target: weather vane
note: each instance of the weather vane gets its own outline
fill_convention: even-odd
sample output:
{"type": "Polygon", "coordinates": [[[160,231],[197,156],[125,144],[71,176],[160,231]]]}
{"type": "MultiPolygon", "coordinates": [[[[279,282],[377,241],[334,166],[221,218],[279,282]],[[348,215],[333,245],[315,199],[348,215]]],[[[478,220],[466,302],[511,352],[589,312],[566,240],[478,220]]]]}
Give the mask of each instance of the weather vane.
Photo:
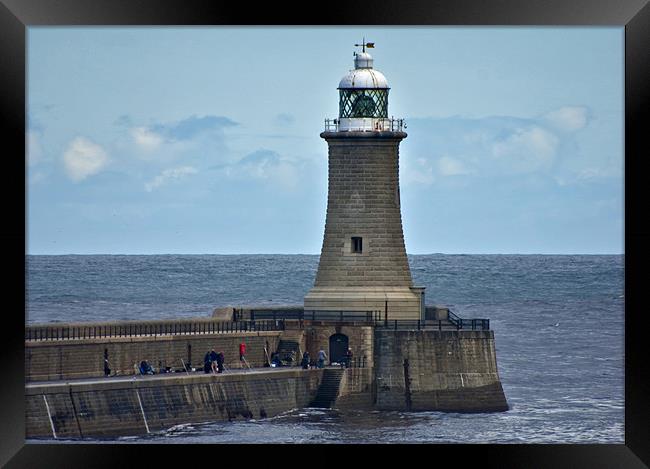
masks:
{"type": "Polygon", "coordinates": [[[368,48],[374,48],[374,42],[370,42],[366,43],[365,40],[365,36],[361,44],[355,44],[356,48],[357,47],[361,46],[363,48],[362,51],[363,52],[365,53],[366,46],[368,48]]]}

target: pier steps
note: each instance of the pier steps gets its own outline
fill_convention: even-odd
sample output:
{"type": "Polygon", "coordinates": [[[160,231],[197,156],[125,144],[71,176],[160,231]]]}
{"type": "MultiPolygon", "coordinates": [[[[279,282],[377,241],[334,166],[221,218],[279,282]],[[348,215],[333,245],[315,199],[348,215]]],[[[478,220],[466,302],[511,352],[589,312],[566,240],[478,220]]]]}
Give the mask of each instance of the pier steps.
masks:
{"type": "Polygon", "coordinates": [[[323,377],[315,398],[310,404],[310,407],[325,408],[331,408],[338,396],[341,381],[345,370],[343,369],[324,369],[323,377]]]}

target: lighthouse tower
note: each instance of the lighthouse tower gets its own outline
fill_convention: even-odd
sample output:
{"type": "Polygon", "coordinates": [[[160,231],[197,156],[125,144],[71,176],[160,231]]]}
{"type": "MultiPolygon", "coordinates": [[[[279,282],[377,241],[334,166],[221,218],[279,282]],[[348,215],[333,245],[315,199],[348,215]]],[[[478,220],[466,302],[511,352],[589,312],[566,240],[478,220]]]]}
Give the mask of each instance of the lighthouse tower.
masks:
{"type": "Polygon", "coordinates": [[[355,53],[354,68],[342,78],[339,84],[339,119],[325,120],[325,131],[319,135],[327,141],[329,149],[328,201],[324,236],[319,265],[314,286],[305,297],[304,304],[305,311],[378,311],[385,319],[419,319],[424,317],[424,288],[413,285],[405,248],[400,208],[399,174],[399,144],[407,135],[403,130],[403,120],[388,117],[388,83],[384,75],[373,67],[373,59],[366,49],[375,45],[364,41],[361,52],[355,53]]]}

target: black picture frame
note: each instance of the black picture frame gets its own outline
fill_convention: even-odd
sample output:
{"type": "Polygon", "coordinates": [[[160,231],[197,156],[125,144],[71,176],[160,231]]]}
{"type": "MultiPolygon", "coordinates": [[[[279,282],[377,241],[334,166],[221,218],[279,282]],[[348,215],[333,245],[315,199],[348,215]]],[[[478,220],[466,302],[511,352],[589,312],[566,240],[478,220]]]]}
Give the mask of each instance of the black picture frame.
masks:
{"type": "MultiPolygon", "coordinates": [[[[451,0],[398,2],[394,1],[315,3],[266,3],[222,2],[203,0],[2,0],[0,7],[0,62],[1,66],[3,133],[12,150],[3,152],[7,169],[3,186],[5,220],[1,234],[6,243],[4,261],[6,273],[3,291],[10,300],[2,318],[2,384],[0,388],[0,464],[9,467],[114,467],[124,463],[149,465],[170,462],[170,452],[152,447],[143,452],[140,445],[24,445],[24,328],[25,284],[25,199],[15,195],[25,193],[25,77],[26,27],[41,25],[445,25],[618,26],[625,27],[625,323],[625,444],[617,445],[421,445],[417,457],[410,454],[417,448],[389,445],[372,447],[360,452],[346,448],[302,448],[291,461],[296,464],[313,464],[315,451],[328,451],[332,458],[349,458],[353,452],[361,458],[394,455],[396,464],[403,460],[415,464],[458,464],[484,467],[559,468],[640,468],[650,464],[649,382],[650,366],[644,342],[642,298],[645,285],[643,275],[650,262],[650,229],[645,202],[649,191],[643,166],[648,156],[645,123],[649,112],[650,54],[650,7],[647,0],[451,0]]],[[[189,464],[240,464],[235,459],[228,463],[221,448],[218,455],[210,444],[172,450],[189,464]],[[197,459],[198,455],[206,456],[204,463],[197,459]]],[[[228,453],[246,463],[257,461],[268,463],[286,454],[274,450],[253,451],[239,448],[228,453]]]]}

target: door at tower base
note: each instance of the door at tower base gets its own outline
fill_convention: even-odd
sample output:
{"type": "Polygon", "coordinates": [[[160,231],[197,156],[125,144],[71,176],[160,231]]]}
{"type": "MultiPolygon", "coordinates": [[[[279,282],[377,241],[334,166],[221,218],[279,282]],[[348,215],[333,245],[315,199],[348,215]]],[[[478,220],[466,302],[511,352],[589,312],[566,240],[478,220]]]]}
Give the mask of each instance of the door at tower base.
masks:
{"type": "Polygon", "coordinates": [[[390,320],[401,319],[409,319],[414,320],[421,319],[421,295],[420,290],[409,287],[389,286],[379,287],[313,287],[306,296],[304,301],[305,311],[366,311],[379,312],[382,319],[386,317],[390,320]]]}

